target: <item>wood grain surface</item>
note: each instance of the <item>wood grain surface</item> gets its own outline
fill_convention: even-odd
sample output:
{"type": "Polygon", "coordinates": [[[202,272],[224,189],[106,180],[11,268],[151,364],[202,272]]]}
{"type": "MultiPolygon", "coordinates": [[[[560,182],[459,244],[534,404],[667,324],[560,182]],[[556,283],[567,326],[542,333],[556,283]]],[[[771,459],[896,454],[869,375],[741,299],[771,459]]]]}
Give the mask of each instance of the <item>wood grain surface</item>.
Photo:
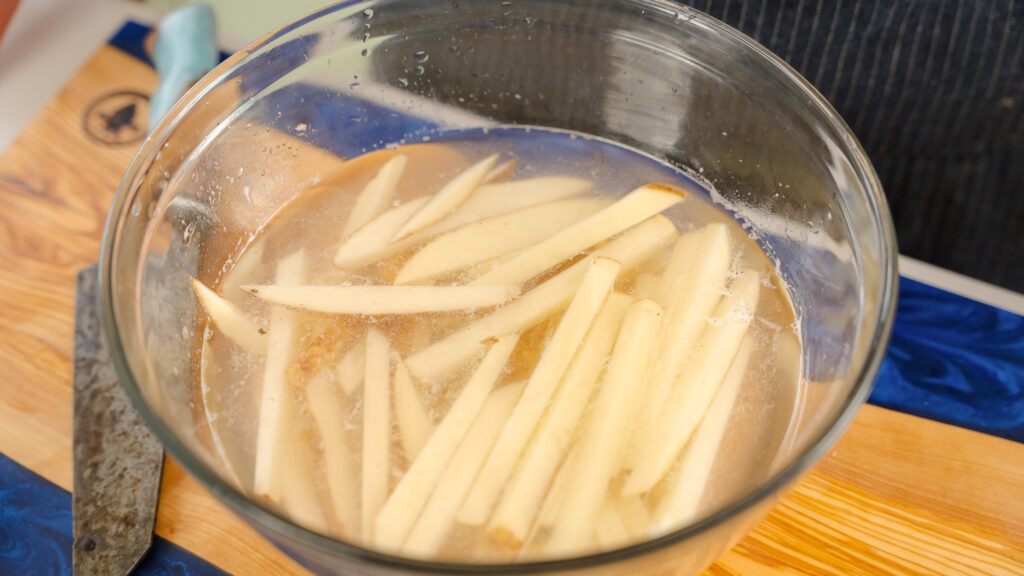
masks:
{"type": "MultiPolygon", "coordinates": [[[[773,511],[766,520],[706,572],[714,575],[872,574],[1024,574],[1024,445],[867,405],[839,444],[773,511]]],[[[83,116],[88,106],[104,95],[119,91],[151,92],[156,81],[152,69],[114,48],[104,47],[0,158],[0,451],[65,489],[71,490],[71,393],[74,287],[77,270],[97,260],[102,227],[113,194],[139,143],[106,144],[85,134],[83,116]]],[[[303,570],[229,512],[174,462],[167,462],[156,533],[235,574],[305,574],[303,570]]]]}

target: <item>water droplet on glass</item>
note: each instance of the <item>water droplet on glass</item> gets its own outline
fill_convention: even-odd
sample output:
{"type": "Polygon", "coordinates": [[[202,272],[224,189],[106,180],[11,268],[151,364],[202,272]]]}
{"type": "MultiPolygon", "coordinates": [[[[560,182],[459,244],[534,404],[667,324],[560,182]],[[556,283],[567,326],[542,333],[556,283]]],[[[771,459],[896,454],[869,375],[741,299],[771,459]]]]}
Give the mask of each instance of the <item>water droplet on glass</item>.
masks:
{"type": "Polygon", "coordinates": [[[425,51],[421,50],[414,53],[414,57],[417,62],[421,63],[425,63],[429,59],[429,55],[425,51]]]}
{"type": "Polygon", "coordinates": [[[537,19],[534,17],[524,17],[523,21],[526,28],[533,28],[536,23],[537,19]]]}
{"type": "Polygon", "coordinates": [[[416,75],[423,75],[425,71],[424,67],[422,66],[416,65],[413,70],[416,75]]]}
{"type": "Polygon", "coordinates": [[[370,37],[370,34],[368,33],[364,33],[363,35],[362,42],[365,43],[367,42],[370,37]]]}
{"type": "Polygon", "coordinates": [[[400,84],[404,87],[409,85],[409,80],[406,78],[402,77],[398,79],[400,84]]]}
{"type": "Polygon", "coordinates": [[[456,45],[451,45],[448,50],[449,54],[457,54],[459,51],[459,47],[456,45]]]}
{"type": "Polygon", "coordinates": [[[363,15],[368,19],[372,18],[374,14],[374,12],[372,9],[368,8],[363,11],[363,15]]]}
{"type": "Polygon", "coordinates": [[[362,49],[361,52],[361,56],[365,57],[366,56],[368,55],[368,49],[362,49]]]}

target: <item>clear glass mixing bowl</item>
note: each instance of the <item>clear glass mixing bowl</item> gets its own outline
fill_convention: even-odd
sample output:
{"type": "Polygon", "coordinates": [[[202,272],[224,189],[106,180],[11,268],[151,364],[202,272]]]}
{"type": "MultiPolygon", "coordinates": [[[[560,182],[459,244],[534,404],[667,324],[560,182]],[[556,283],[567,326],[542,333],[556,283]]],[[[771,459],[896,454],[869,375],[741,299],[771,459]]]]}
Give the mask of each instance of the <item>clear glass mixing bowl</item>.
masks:
{"type": "Polygon", "coordinates": [[[489,573],[690,574],[701,570],[737,541],[841,435],[868,394],[891,332],[897,274],[894,233],[880,185],[861,147],[830,105],[797,73],[746,36],[698,12],[661,0],[553,0],[473,1],[372,0],[335,5],[277,31],[230,58],[190,90],[149,136],[124,178],[107,223],[101,257],[104,326],[119,376],[142,416],[172,454],[210,490],[278,546],[316,572],[348,574],[489,573]],[[197,364],[196,305],[186,277],[216,278],[224,265],[284,203],[342,160],[392,143],[415,142],[445,130],[498,124],[530,125],[575,130],[629,145],[704,179],[723,208],[737,211],[768,253],[776,258],[794,299],[804,340],[803,396],[780,452],[759,482],[673,533],[619,550],[559,561],[512,565],[459,565],[407,560],[338,541],[304,529],[226,482],[202,429],[194,376],[197,364]]]}

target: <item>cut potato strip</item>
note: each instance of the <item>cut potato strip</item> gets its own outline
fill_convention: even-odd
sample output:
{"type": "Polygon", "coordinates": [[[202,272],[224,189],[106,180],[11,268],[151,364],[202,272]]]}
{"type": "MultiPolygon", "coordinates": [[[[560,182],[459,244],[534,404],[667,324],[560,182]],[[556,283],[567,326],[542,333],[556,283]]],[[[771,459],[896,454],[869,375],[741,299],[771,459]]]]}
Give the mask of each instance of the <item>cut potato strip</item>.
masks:
{"type": "Polygon", "coordinates": [[[486,184],[504,180],[510,176],[514,171],[517,164],[516,160],[509,160],[491,169],[483,179],[482,184],[486,184]]]}
{"type": "Polygon", "coordinates": [[[335,266],[344,269],[357,267],[384,259],[421,244],[433,237],[483,219],[518,210],[534,205],[578,196],[594,188],[591,181],[578,178],[557,176],[527,179],[501,183],[482,185],[453,212],[438,222],[395,242],[390,242],[398,229],[411,215],[428,201],[430,197],[420,197],[382,214],[358,231],[340,247],[335,258],[335,266]],[[414,208],[407,207],[414,204],[414,208]]]}
{"type": "Polygon", "coordinates": [[[659,184],[648,184],[631,192],[610,206],[522,251],[514,258],[472,281],[469,285],[504,284],[514,284],[524,282],[567,259],[571,258],[589,247],[601,242],[655,215],[681,201],[685,194],[682,190],[659,184]]]}
{"type": "Polygon", "coordinates": [[[553,478],[566,453],[583,410],[594,389],[606,358],[611,350],[627,309],[633,299],[620,293],[612,293],[608,298],[596,319],[583,346],[573,361],[549,406],[543,420],[531,440],[502,495],[489,524],[489,531],[503,538],[523,542],[553,478]]]}
{"type": "MultiPolygon", "coordinates": [[[[588,257],[542,283],[516,300],[408,357],[406,363],[412,375],[421,382],[430,382],[441,378],[464,363],[482,349],[484,340],[507,333],[523,331],[545,320],[565,307],[579,287],[580,283],[592,260],[588,257]]],[[[627,269],[644,261],[663,249],[675,238],[676,229],[668,219],[659,215],[632,228],[594,252],[593,256],[611,258],[627,269]]]]}
{"type": "Polygon", "coordinates": [[[401,443],[408,462],[414,461],[433,431],[434,427],[424,409],[407,368],[401,358],[395,352],[394,357],[395,366],[394,377],[395,411],[401,443]]]}
{"type": "Polygon", "coordinates": [[[645,444],[651,441],[650,431],[673,385],[677,380],[702,328],[720,300],[731,264],[732,257],[727,230],[724,224],[711,224],[697,231],[683,234],[678,239],[657,290],[657,299],[667,305],[668,315],[652,374],[647,386],[631,444],[623,463],[625,469],[629,469],[645,444]]]}
{"type": "Polygon", "coordinates": [[[415,314],[429,312],[453,311],[497,306],[519,295],[520,287],[513,285],[472,286],[310,286],[259,285],[242,287],[249,293],[269,303],[319,313],[362,315],[415,314]]]}
{"type": "Polygon", "coordinates": [[[424,558],[431,557],[437,552],[452,526],[457,511],[520,396],[526,382],[518,382],[501,387],[491,393],[454,454],[425,506],[422,514],[416,522],[402,548],[404,554],[424,558]]]}
{"type": "Polygon", "coordinates": [[[618,469],[622,450],[626,447],[630,425],[628,420],[652,359],[663,315],[662,309],[654,300],[644,299],[631,304],[619,334],[587,426],[587,431],[580,440],[580,455],[573,471],[573,478],[568,481],[572,488],[567,494],[547,544],[547,551],[557,555],[576,554],[584,551],[587,535],[591,534],[611,479],[618,469]]]}
{"type": "Polygon", "coordinates": [[[580,451],[577,444],[569,450],[568,455],[563,461],[550,487],[528,536],[526,541],[527,545],[535,538],[536,534],[542,530],[550,529],[555,524],[563,502],[564,502],[571,487],[569,481],[574,477],[574,469],[579,459],[580,451]]]}
{"type": "Polygon", "coordinates": [[[448,183],[439,191],[399,229],[392,240],[398,240],[436,222],[450,213],[461,204],[474,192],[493,167],[499,155],[495,154],[472,166],[448,183]]]}
{"type": "Polygon", "coordinates": [[[361,522],[363,542],[372,542],[374,519],[387,498],[390,470],[390,443],[391,429],[389,381],[390,371],[390,345],[385,335],[375,328],[370,328],[367,333],[366,343],[363,405],[362,496],[361,522]]]}
{"type": "MultiPolygon", "coordinates": [[[[281,471],[284,464],[284,437],[290,426],[291,404],[286,381],[286,374],[293,355],[295,324],[294,312],[281,308],[271,309],[267,341],[267,348],[264,377],[261,393],[255,460],[254,487],[255,494],[275,502],[281,502],[281,471]]],[[[304,281],[306,274],[306,255],[300,250],[280,260],[276,273],[276,282],[281,285],[293,285],[304,281]]]]}
{"type": "Polygon", "coordinates": [[[219,427],[216,423],[219,418],[211,411],[211,390],[206,377],[210,352],[208,340],[210,333],[209,327],[203,341],[200,363],[200,387],[204,412],[210,432],[213,445],[223,464],[229,480],[239,489],[243,488],[241,478],[236,469],[232,460],[228,455],[227,450],[219,431],[219,427]]]}
{"type": "Polygon", "coordinates": [[[365,371],[364,361],[366,348],[364,342],[356,342],[345,354],[342,358],[337,367],[336,374],[338,382],[346,394],[351,394],[362,384],[365,371]]]}
{"type": "Polygon", "coordinates": [[[267,340],[266,336],[256,324],[246,316],[240,308],[231,302],[223,298],[194,278],[191,278],[192,285],[197,296],[211,320],[218,330],[234,343],[248,350],[261,351],[265,349],[267,340]]]}
{"type": "Polygon", "coordinates": [[[745,338],[725,378],[712,403],[684,453],[671,482],[656,509],[653,523],[647,524],[650,535],[657,535],[680,527],[694,519],[705,490],[741,384],[744,379],[753,346],[750,338],[745,338]]]}
{"type": "Polygon", "coordinates": [[[383,165],[375,176],[364,188],[356,199],[342,232],[342,238],[346,238],[383,212],[390,206],[399,182],[404,172],[408,158],[404,155],[400,154],[394,156],[383,165]]]}
{"type": "Polygon", "coordinates": [[[395,234],[407,220],[428,202],[429,197],[420,197],[411,200],[376,217],[350,236],[343,240],[334,257],[333,262],[336,267],[342,269],[351,269],[360,267],[380,260],[387,252],[388,247],[395,234]]]}
{"type": "Polygon", "coordinates": [[[282,474],[282,506],[296,523],[309,529],[323,533],[328,533],[328,525],[318,493],[314,471],[314,455],[311,449],[311,443],[305,430],[296,428],[291,431],[282,474]]]}
{"type": "Polygon", "coordinates": [[[732,281],[729,292],[719,303],[714,312],[713,320],[707,322],[679,379],[673,386],[652,428],[650,438],[658,440],[644,444],[621,494],[625,496],[642,494],[648,491],[664,477],[706,412],[736,354],[756,310],[761,282],[756,270],[746,269],[732,281]]]}
{"type": "Polygon", "coordinates": [[[611,500],[606,500],[598,512],[594,529],[598,545],[605,551],[614,549],[625,545],[630,539],[629,533],[616,508],[611,500]]]}
{"type": "Polygon", "coordinates": [[[354,459],[348,444],[348,433],[345,427],[345,417],[339,385],[326,377],[316,377],[308,384],[305,391],[307,401],[322,442],[325,475],[330,499],[332,503],[335,522],[340,526],[340,534],[352,537],[357,535],[359,512],[356,505],[359,497],[354,470],[354,459]]]}
{"type": "Polygon", "coordinates": [[[395,284],[405,284],[418,282],[451,272],[466,269],[486,261],[527,248],[561,231],[607,206],[611,201],[605,198],[580,198],[542,204],[472,223],[436,238],[410,258],[396,276],[395,284]]]}
{"type": "Polygon", "coordinates": [[[518,334],[501,336],[492,346],[416,459],[409,468],[377,516],[375,522],[375,542],[378,547],[390,551],[396,551],[400,549],[459,444],[463,439],[497,381],[504,371],[509,358],[518,340],[518,334]]]}
{"type": "Polygon", "coordinates": [[[630,537],[635,540],[643,538],[648,534],[651,523],[651,514],[641,498],[637,496],[630,496],[632,497],[616,498],[614,501],[620,517],[630,537]]]}
{"type": "Polygon", "coordinates": [[[517,462],[571,361],[594,322],[603,304],[611,291],[621,267],[617,262],[606,258],[596,258],[589,267],[577,292],[552,337],[542,352],[521,398],[459,512],[458,521],[467,525],[480,525],[487,521],[517,462]]]}
{"type": "Polygon", "coordinates": [[[263,261],[263,256],[265,249],[265,241],[263,236],[253,241],[242,251],[237,260],[224,277],[219,286],[223,298],[239,302],[248,295],[240,289],[240,285],[255,283],[263,261]]]}

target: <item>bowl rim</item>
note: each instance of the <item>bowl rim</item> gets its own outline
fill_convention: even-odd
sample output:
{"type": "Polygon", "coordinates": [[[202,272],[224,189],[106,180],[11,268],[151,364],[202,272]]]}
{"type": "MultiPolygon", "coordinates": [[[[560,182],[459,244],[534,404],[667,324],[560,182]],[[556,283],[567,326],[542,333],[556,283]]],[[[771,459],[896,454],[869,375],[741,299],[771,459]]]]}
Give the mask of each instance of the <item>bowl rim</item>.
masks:
{"type": "Polygon", "coordinates": [[[274,532],[330,555],[347,557],[351,561],[370,563],[380,569],[396,569],[424,574],[497,574],[546,573],[596,567],[650,554],[708,532],[781,492],[816,464],[845,432],[870,393],[891,335],[897,296],[897,247],[893,223],[877,176],[863,148],[845,122],[821,94],[790,65],[751,38],[719,20],[693,8],[663,0],[612,0],[624,4],[641,4],[677,15],[687,14],[686,22],[697,20],[765,61],[808,98],[807,105],[823,115],[826,125],[846,147],[844,151],[866,192],[867,209],[881,237],[879,300],[875,326],[865,358],[849,394],[839,406],[830,425],[823,427],[787,465],[779,467],[769,478],[689,524],[655,538],[608,551],[560,559],[498,564],[476,564],[419,560],[391,554],[325,536],[294,523],[266,505],[250,498],[225,480],[189,448],[145,400],[129,365],[115,316],[112,286],[113,261],[120,222],[136,192],[131,186],[155,158],[160,145],[176,126],[213,88],[262,49],[290,33],[337,12],[369,2],[365,0],[345,0],[312,13],[263,36],[225,60],[185,93],[142,143],[119,186],[104,227],[99,268],[101,319],[109,354],[120,381],[143,420],[168,450],[201,484],[266,537],[265,531],[274,532]]]}

